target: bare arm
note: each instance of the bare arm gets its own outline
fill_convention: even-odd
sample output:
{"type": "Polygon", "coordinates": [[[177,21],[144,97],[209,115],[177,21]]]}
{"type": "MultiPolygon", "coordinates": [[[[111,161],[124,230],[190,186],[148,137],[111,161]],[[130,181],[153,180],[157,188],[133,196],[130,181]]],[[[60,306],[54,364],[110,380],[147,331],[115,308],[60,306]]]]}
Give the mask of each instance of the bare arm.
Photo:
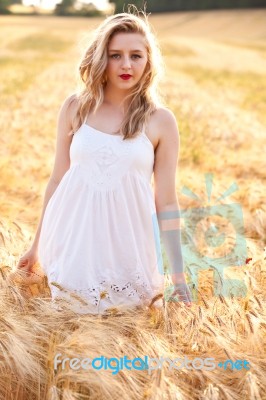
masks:
{"type": "Polygon", "coordinates": [[[42,211],[36,234],[32,244],[31,249],[36,251],[38,247],[39,240],[43,219],[47,205],[50,199],[57,188],[61,180],[66,172],[70,166],[70,160],[69,151],[72,138],[68,134],[72,128],[72,124],[73,116],[75,111],[76,103],[74,95],[70,95],[64,102],[61,107],[59,111],[57,122],[57,130],[56,149],[54,165],[53,170],[49,179],[45,193],[44,198],[42,211]]]}
{"type": "Polygon", "coordinates": [[[179,151],[180,142],[178,129],[174,114],[170,110],[164,109],[160,109],[157,118],[157,126],[160,133],[160,137],[158,145],[156,149],[154,169],[154,177],[155,199],[156,208],[157,212],[161,212],[174,209],[178,206],[178,202],[176,194],[175,182],[179,151]]]}
{"type": "Polygon", "coordinates": [[[160,135],[159,143],[156,149],[154,171],[155,202],[158,221],[163,245],[164,245],[168,258],[172,281],[174,285],[174,291],[172,295],[178,294],[180,299],[190,306],[191,304],[191,295],[187,286],[185,277],[181,245],[180,211],[176,191],[176,182],[175,182],[179,151],[180,140],[178,128],[174,114],[170,110],[164,109],[159,109],[157,116],[157,125],[160,135]]]}

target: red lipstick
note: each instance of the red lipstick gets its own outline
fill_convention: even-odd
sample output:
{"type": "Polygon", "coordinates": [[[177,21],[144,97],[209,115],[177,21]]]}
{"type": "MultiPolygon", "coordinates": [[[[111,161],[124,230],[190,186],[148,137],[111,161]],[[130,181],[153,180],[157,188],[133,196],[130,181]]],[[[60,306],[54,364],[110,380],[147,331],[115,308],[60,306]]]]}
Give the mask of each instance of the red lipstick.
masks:
{"type": "Polygon", "coordinates": [[[127,80],[131,78],[131,75],[127,74],[124,74],[122,75],[119,76],[124,80],[127,80]]]}

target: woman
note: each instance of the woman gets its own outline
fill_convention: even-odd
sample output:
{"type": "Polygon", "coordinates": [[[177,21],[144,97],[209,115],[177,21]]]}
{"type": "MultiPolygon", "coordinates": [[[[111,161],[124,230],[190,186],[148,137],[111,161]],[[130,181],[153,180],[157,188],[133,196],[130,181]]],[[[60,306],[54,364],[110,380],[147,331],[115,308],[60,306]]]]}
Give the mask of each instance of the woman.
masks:
{"type": "Polygon", "coordinates": [[[81,92],[70,96],[63,103],[58,116],[55,164],[45,194],[43,210],[37,232],[31,248],[19,261],[18,268],[23,268],[29,273],[38,259],[47,275],[53,299],[64,296],[79,313],[103,313],[115,307],[120,309],[148,305],[155,296],[164,291],[164,271],[159,264],[160,250],[158,239],[158,220],[164,244],[167,249],[174,286],[173,296],[177,295],[186,305],[191,306],[191,296],[186,282],[180,245],[180,231],[177,216],[179,211],[175,188],[175,175],[179,146],[179,135],[175,118],[172,112],[160,104],[155,89],[160,53],[146,19],[129,13],[121,13],[106,18],[96,30],[79,68],[84,87],[81,92]],[[153,197],[150,181],[153,172],[155,189],[153,197]],[[171,219],[161,217],[168,213],[172,215],[171,219]]]}

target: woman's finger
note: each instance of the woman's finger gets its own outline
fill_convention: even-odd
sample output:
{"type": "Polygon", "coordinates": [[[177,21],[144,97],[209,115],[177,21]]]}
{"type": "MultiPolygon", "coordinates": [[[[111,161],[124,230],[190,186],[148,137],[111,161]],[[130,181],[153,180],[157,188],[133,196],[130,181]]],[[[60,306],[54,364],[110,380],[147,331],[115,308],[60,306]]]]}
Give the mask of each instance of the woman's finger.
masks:
{"type": "Polygon", "coordinates": [[[23,260],[23,259],[19,261],[18,265],[18,269],[24,268],[22,269],[27,268],[28,268],[28,263],[29,265],[28,260],[23,260]]]}
{"type": "Polygon", "coordinates": [[[180,301],[184,302],[186,305],[191,306],[192,299],[190,291],[186,283],[180,283],[175,285],[175,289],[172,295],[172,297],[176,295],[177,294],[180,301]]]}

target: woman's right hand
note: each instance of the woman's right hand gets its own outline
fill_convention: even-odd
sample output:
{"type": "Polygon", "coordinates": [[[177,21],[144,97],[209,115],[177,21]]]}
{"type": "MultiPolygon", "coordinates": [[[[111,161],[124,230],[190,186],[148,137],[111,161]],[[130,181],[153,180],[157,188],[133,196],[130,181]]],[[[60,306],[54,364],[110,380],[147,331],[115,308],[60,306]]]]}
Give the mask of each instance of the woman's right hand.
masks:
{"type": "Polygon", "coordinates": [[[17,270],[23,270],[23,272],[26,272],[26,275],[30,275],[33,271],[34,264],[35,265],[38,261],[38,253],[36,248],[32,247],[22,256],[21,256],[17,265],[17,270]]]}
{"type": "Polygon", "coordinates": [[[45,274],[43,270],[37,266],[35,266],[38,262],[38,252],[36,248],[32,247],[22,256],[20,258],[15,270],[10,273],[9,277],[11,281],[19,284],[30,285],[37,283],[38,284],[42,281],[45,274]]]}

